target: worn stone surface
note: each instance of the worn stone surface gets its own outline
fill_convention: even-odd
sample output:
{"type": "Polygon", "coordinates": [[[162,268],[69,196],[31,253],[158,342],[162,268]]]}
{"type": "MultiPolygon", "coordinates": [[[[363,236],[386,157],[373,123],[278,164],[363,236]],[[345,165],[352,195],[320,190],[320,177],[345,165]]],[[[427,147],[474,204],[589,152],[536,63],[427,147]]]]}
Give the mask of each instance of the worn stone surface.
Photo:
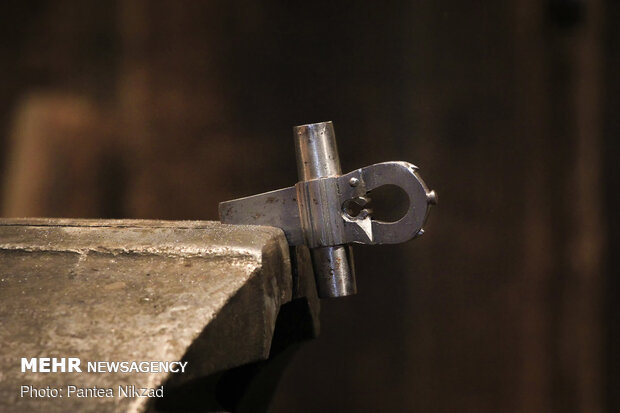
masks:
{"type": "Polygon", "coordinates": [[[38,388],[75,386],[113,388],[116,396],[118,386],[155,387],[166,381],[176,384],[249,362],[267,358],[279,307],[291,299],[292,288],[289,250],[281,230],[268,227],[230,226],[214,222],[196,221],[179,222],[122,220],[115,221],[30,219],[24,220],[0,220],[0,361],[0,411],[142,411],[148,400],[139,398],[66,398],[52,399],[20,398],[20,385],[31,385],[38,388]],[[20,357],[80,357],[83,371],[87,361],[165,361],[188,360],[187,373],[170,376],[164,373],[20,373],[20,357]]]}

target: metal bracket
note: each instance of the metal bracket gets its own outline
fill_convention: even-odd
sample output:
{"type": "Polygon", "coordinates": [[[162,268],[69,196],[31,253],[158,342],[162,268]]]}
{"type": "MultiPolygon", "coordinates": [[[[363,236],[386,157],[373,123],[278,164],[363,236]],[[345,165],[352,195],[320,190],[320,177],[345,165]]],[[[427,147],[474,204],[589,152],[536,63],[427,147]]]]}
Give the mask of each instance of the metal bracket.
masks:
{"type": "Polygon", "coordinates": [[[324,122],[295,127],[297,161],[300,181],[295,186],[220,203],[219,210],[221,223],[238,224],[267,225],[282,228],[290,246],[305,245],[311,249],[318,290],[320,297],[336,297],[355,294],[356,290],[351,249],[348,244],[392,244],[404,242],[422,234],[425,221],[431,204],[435,204],[437,200],[435,192],[429,190],[419,175],[417,167],[407,162],[387,162],[370,165],[342,175],[332,122],[324,122]],[[372,219],[370,210],[366,208],[370,191],[387,184],[399,186],[409,197],[409,206],[404,216],[395,222],[384,222],[372,219]]]}

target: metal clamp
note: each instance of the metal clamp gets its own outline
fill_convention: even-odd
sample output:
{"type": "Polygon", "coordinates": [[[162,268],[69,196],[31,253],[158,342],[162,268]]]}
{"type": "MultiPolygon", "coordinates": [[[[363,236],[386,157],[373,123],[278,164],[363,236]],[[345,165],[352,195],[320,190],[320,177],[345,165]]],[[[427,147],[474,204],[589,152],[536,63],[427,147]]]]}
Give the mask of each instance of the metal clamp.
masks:
{"type": "Polygon", "coordinates": [[[385,162],[363,167],[342,176],[332,121],[294,127],[299,181],[295,186],[220,203],[219,210],[221,223],[277,226],[283,230],[291,246],[306,244],[311,250],[319,297],[337,297],[355,294],[357,290],[350,244],[392,244],[404,242],[422,234],[429,207],[437,201],[436,193],[429,190],[419,175],[417,167],[407,162],[385,162]],[[395,222],[384,222],[372,219],[370,210],[366,208],[369,192],[384,185],[396,185],[405,191],[409,199],[409,206],[404,216],[395,222]]]}

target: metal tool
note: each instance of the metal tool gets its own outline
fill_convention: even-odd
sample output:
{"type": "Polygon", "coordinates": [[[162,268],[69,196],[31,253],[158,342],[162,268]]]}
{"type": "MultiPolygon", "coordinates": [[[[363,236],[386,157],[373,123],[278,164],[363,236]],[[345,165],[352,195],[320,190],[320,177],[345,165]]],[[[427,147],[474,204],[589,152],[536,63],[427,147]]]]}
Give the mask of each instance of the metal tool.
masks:
{"type": "Polygon", "coordinates": [[[284,232],[290,246],[305,245],[310,247],[319,297],[339,297],[357,293],[351,244],[392,244],[404,242],[423,234],[423,227],[431,204],[435,204],[437,200],[435,192],[429,190],[419,175],[417,167],[407,162],[384,162],[364,167],[342,175],[333,125],[331,121],[293,127],[294,131],[299,181],[295,186],[220,203],[219,214],[222,223],[264,225],[280,227],[284,232]],[[382,222],[371,218],[371,211],[367,206],[369,201],[368,192],[385,185],[396,185],[405,191],[409,199],[409,206],[404,216],[395,222],[382,222]]]}

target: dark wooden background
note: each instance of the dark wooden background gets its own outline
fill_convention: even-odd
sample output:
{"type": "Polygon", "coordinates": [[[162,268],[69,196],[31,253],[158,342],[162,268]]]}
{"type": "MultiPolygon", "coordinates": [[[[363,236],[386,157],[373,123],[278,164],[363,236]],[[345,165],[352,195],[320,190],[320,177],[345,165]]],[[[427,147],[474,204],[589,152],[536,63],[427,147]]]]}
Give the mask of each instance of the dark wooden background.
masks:
{"type": "Polygon", "coordinates": [[[334,120],[344,171],[384,160],[405,160],[415,163],[441,198],[422,239],[395,247],[357,247],[358,296],[323,303],[322,337],[302,348],[284,375],[272,411],[569,412],[615,411],[619,405],[619,258],[620,118],[620,4],[612,0],[425,1],[262,2],[117,0],[90,2],[74,0],[21,2],[10,0],[0,4],[0,197],[2,216],[109,217],[180,219],[217,219],[217,202],[291,185],[297,180],[291,126],[326,120],[334,120]]]}

